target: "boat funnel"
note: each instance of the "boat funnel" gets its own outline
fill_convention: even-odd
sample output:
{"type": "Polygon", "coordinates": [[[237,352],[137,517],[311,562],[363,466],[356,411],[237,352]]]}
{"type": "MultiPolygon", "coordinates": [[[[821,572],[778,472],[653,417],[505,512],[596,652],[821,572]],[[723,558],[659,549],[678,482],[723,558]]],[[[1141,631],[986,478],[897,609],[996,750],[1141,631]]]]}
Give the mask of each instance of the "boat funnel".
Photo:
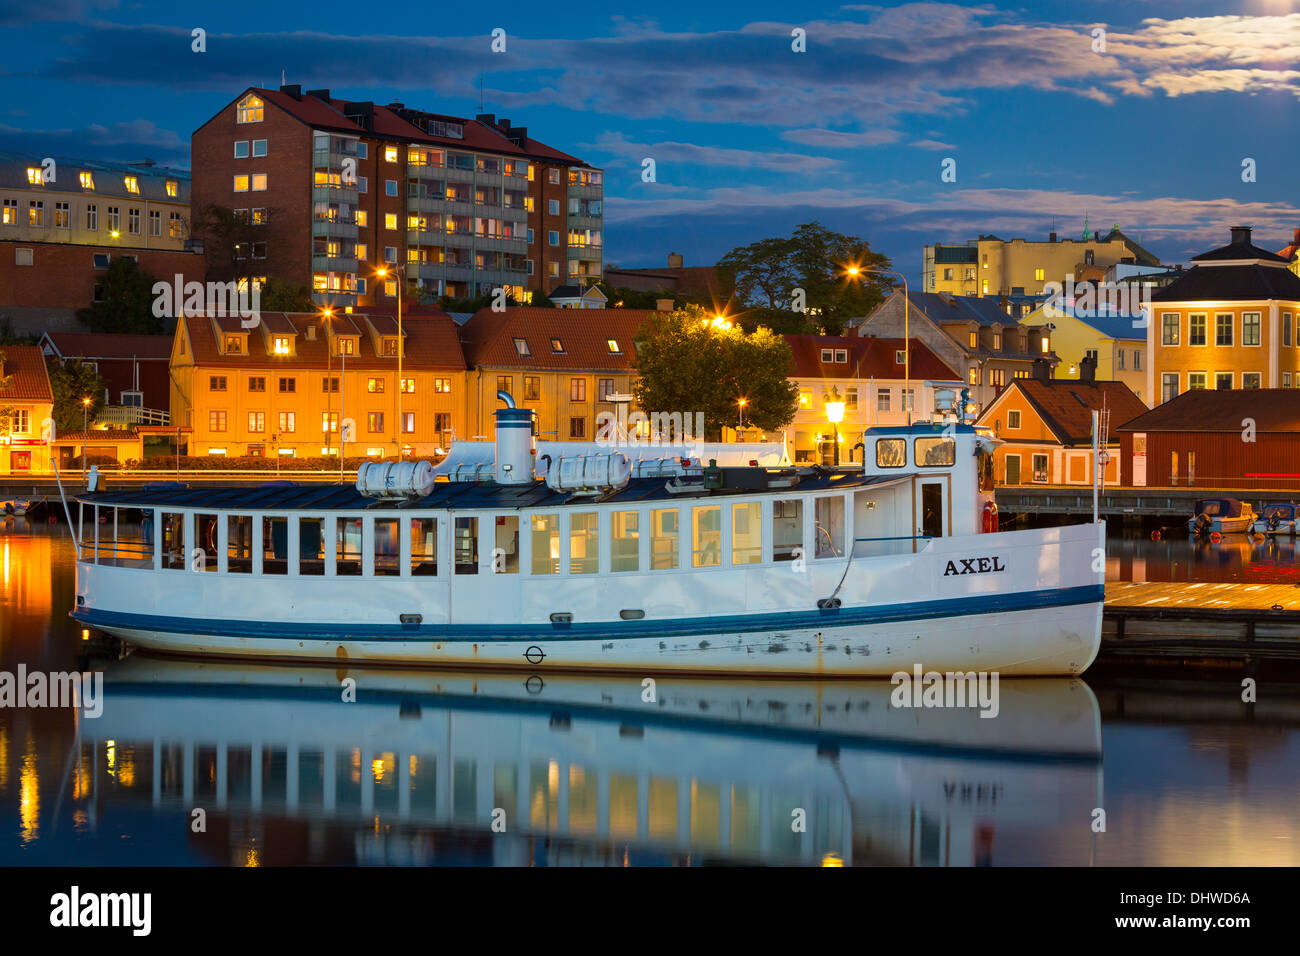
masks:
{"type": "Polygon", "coordinates": [[[534,462],[536,438],[535,412],[531,409],[518,409],[511,395],[504,391],[497,391],[497,397],[506,406],[495,411],[495,456],[496,460],[495,477],[498,484],[515,485],[531,484],[534,480],[534,462]]]}

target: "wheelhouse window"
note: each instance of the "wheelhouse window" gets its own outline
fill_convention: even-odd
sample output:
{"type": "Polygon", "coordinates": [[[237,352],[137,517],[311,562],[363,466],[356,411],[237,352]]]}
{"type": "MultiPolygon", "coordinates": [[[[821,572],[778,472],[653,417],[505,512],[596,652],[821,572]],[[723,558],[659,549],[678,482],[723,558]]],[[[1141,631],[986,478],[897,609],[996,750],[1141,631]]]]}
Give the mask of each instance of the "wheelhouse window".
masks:
{"type": "Polygon", "coordinates": [[[820,558],[838,557],[844,555],[844,498],[842,494],[815,498],[816,540],[815,557],[820,558]]]}
{"type": "Polygon", "coordinates": [[[457,517],[455,521],[454,534],[454,554],[455,574],[478,574],[478,517],[457,517]]]}
{"type": "Polygon", "coordinates": [[[678,567],[678,511],[674,508],[669,509],[655,509],[651,511],[651,570],[674,569],[678,567]]]}
{"type": "Polygon", "coordinates": [[[732,509],[732,561],[733,565],[754,564],[761,562],[761,504],[758,502],[734,503],[732,509]]]}
{"type": "Polygon", "coordinates": [[[495,545],[493,555],[493,573],[518,573],[519,545],[519,518],[515,514],[506,516],[497,516],[495,520],[495,545]]]}
{"type": "Polygon", "coordinates": [[[598,513],[571,513],[570,518],[570,574],[589,574],[598,572],[598,513]]]}
{"type": "Polygon", "coordinates": [[[803,528],[802,501],[798,499],[774,500],[772,522],[773,536],[773,560],[778,561],[790,561],[802,556],[803,548],[803,528]]]}
{"type": "Polygon", "coordinates": [[[399,523],[398,519],[378,519],[374,521],[373,545],[374,551],[374,576],[398,576],[400,572],[400,554],[399,523]]]}
{"type": "Polygon", "coordinates": [[[886,468],[896,468],[903,467],[906,463],[906,446],[905,439],[900,438],[892,439],[876,439],[876,461],[877,467],[886,468]]]}
{"type": "Polygon", "coordinates": [[[195,532],[198,551],[193,556],[193,570],[213,573],[218,570],[218,549],[217,545],[218,527],[218,516],[214,514],[195,514],[195,532]]]}
{"type": "Polygon", "coordinates": [[[535,575],[557,574],[559,570],[559,515],[535,515],[530,518],[532,554],[531,563],[531,573],[535,575]]]}
{"type": "Polygon", "coordinates": [[[299,574],[307,576],[323,576],[325,572],[324,537],[324,518],[299,518],[299,574]]]}
{"type": "Polygon", "coordinates": [[[697,506],[692,509],[693,527],[693,539],[692,543],[693,565],[697,567],[719,566],[721,562],[721,506],[697,506]]]}
{"type": "Polygon", "coordinates": [[[639,567],[639,513],[635,511],[615,512],[611,514],[611,571],[637,571],[639,567]]]}
{"type": "Polygon", "coordinates": [[[263,556],[262,573],[268,575],[286,575],[288,568],[288,520],[284,517],[268,517],[263,517],[263,540],[262,544],[263,556]]]}
{"type": "Polygon", "coordinates": [[[917,438],[914,443],[914,457],[919,467],[942,467],[955,465],[955,439],[945,437],[917,438]]]}
{"type": "Polygon", "coordinates": [[[410,570],[412,576],[437,576],[436,547],[436,518],[412,518],[411,523],[411,560],[410,570]]]}
{"type": "Polygon", "coordinates": [[[362,541],[363,535],[362,518],[336,518],[336,575],[341,576],[360,576],[362,572],[362,541]]]}
{"type": "Polygon", "coordinates": [[[186,557],[186,547],[184,527],[184,514],[163,512],[161,516],[162,542],[162,565],[163,569],[185,570],[187,566],[186,557]]]}
{"type": "Polygon", "coordinates": [[[252,517],[247,515],[229,515],[227,519],[227,573],[252,573],[252,517]]]}

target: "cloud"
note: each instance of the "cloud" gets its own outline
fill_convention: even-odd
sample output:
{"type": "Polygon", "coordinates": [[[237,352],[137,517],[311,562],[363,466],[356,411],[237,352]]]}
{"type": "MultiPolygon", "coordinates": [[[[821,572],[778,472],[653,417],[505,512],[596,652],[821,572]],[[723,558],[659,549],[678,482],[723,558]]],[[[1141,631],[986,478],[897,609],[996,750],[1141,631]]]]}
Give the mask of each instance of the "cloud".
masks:
{"type": "Polygon", "coordinates": [[[0,125],[0,139],[10,151],[46,155],[61,155],[73,158],[126,161],[149,158],[164,164],[189,166],[189,141],[171,130],[160,128],[152,120],[138,119],[109,125],[93,124],[77,128],[55,129],[29,129],[0,125]]]}
{"type": "Polygon", "coordinates": [[[908,144],[914,148],[939,151],[954,151],[956,146],[933,139],[921,139],[908,144]]]}
{"type": "Polygon", "coordinates": [[[804,173],[821,172],[838,165],[838,161],[830,158],[764,150],[746,150],[669,141],[646,144],[633,143],[621,133],[603,133],[593,143],[581,144],[582,148],[594,150],[640,163],[643,158],[653,158],[659,171],[671,165],[721,167],[772,171],[786,173],[804,173]]]}
{"type": "Polygon", "coordinates": [[[846,132],[823,129],[810,128],[789,130],[782,132],[781,139],[819,148],[843,148],[847,149],[892,144],[901,139],[903,133],[894,129],[877,129],[861,132],[846,132]]]}

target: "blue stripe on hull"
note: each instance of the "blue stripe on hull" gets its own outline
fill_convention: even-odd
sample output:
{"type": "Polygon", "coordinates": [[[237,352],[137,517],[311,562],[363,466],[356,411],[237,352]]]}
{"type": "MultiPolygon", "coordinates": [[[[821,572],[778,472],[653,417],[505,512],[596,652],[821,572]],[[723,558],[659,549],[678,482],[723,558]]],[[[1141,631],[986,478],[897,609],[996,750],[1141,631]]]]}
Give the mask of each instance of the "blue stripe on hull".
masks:
{"type": "Polygon", "coordinates": [[[429,642],[481,642],[487,640],[529,642],[658,638],[777,630],[830,629],[1102,603],[1105,595],[1102,584],[1004,594],[982,595],[896,605],[657,620],[555,624],[363,625],[222,620],[127,613],[83,607],[70,612],[73,618],[86,625],[106,630],[123,629],[236,638],[273,638],[295,640],[429,642]]]}

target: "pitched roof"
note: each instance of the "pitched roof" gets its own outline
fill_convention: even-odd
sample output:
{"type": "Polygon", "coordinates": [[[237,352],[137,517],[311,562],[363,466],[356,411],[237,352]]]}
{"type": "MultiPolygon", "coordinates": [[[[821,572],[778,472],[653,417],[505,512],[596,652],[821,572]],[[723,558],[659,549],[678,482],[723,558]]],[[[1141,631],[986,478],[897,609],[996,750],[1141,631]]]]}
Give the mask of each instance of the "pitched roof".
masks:
{"type": "Polygon", "coordinates": [[[53,402],[52,392],[46,369],[46,364],[40,348],[35,346],[0,345],[0,354],[4,355],[4,360],[2,377],[10,380],[8,386],[0,389],[0,404],[11,401],[40,402],[53,402]]]}
{"type": "Polygon", "coordinates": [[[1114,226],[1106,235],[1099,237],[1102,242],[1120,240],[1134,253],[1137,264],[1144,265],[1160,265],[1160,261],[1157,257],[1121,231],[1118,226],[1114,226]]]}
{"type": "Polygon", "coordinates": [[[173,337],[169,335],[158,335],[107,333],[75,333],[50,331],[43,337],[50,342],[60,358],[103,359],[168,359],[171,352],[173,337]]]}
{"type": "MultiPolygon", "coordinates": [[[[859,378],[904,379],[905,365],[897,360],[897,352],[904,348],[905,339],[846,336],[788,335],[783,336],[792,349],[791,378],[859,378]],[[846,350],[848,359],[847,363],[823,362],[821,356],[822,349],[846,350]]],[[[910,373],[914,380],[961,381],[961,377],[918,340],[913,338],[910,349],[910,373]]]]}
{"type": "Polygon", "coordinates": [[[1242,432],[1244,418],[1253,419],[1257,432],[1300,432],[1300,388],[1218,390],[1198,389],[1189,390],[1112,430],[1131,432],[1242,432]]]}
{"type": "Polygon", "coordinates": [[[1092,432],[1092,411],[1109,408],[1112,422],[1124,422],[1146,411],[1146,406],[1125,383],[1116,381],[1097,381],[1090,383],[1067,379],[1052,379],[1045,381],[1031,379],[1013,379],[1011,386],[1024,394],[1044,423],[1064,444],[1077,444],[1090,441],[1092,432]]]}
{"type": "Polygon", "coordinates": [[[1251,227],[1238,226],[1231,229],[1232,241],[1226,245],[1192,257],[1193,262],[1210,262],[1228,260],[1262,260],[1266,262],[1288,262],[1285,258],[1253,244],[1251,237],[1251,227]]]}
{"type": "Polygon", "coordinates": [[[1300,229],[1295,229],[1292,241],[1283,249],[1279,250],[1277,254],[1289,262],[1295,259],[1300,253],[1300,229]]]}
{"type": "Polygon", "coordinates": [[[1233,301],[1254,301],[1271,299],[1300,300],[1300,277],[1285,268],[1252,263],[1244,265],[1195,265],[1180,278],[1152,294],[1152,302],[1190,302],[1210,300],[1233,301]]]}
{"type": "MultiPolygon", "coordinates": [[[[328,354],[326,337],[321,331],[324,321],[317,313],[263,313],[260,318],[265,329],[294,334],[296,354],[291,356],[275,355],[268,351],[267,336],[259,326],[249,331],[247,356],[222,353],[215,329],[222,321],[206,315],[186,315],[183,319],[196,364],[274,369],[322,369],[340,364],[328,354]],[[316,329],[316,339],[308,339],[308,328],[316,329]]],[[[465,369],[465,361],[455,323],[449,316],[404,316],[403,329],[405,342],[404,367],[412,369],[465,369]]],[[[382,335],[395,322],[379,314],[372,321],[363,312],[332,317],[336,334],[361,334],[357,353],[347,357],[348,366],[358,370],[395,368],[395,358],[377,355],[370,329],[382,335]]]]}
{"type": "Polygon", "coordinates": [[[462,328],[469,368],[484,366],[553,369],[627,371],[635,357],[634,343],[642,327],[658,312],[652,310],[608,309],[567,309],[520,306],[496,312],[489,308],[480,309],[462,328]],[[514,342],[516,338],[524,340],[529,354],[521,356],[514,342]],[[552,347],[551,339],[559,339],[564,351],[558,353],[552,347]],[[610,351],[609,339],[618,344],[619,352],[610,351]]]}
{"type": "Polygon", "coordinates": [[[1000,297],[995,295],[979,296],[961,296],[944,293],[930,293],[909,291],[908,296],[912,306],[924,312],[927,317],[939,324],[977,321],[980,326],[990,326],[994,324],[1015,325],[1016,321],[1002,309],[1000,297]]]}
{"type": "Polygon", "coordinates": [[[188,203],[190,194],[190,172],[162,166],[105,162],[62,155],[34,154],[0,149],[0,188],[70,192],[137,200],[145,199],[176,203],[188,203]],[[46,158],[54,160],[56,179],[51,184],[33,185],[28,181],[27,167],[40,167],[46,158]],[[82,171],[92,173],[94,189],[82,189],[79,175],[82,171]],[[128,192],[123,179],[128,175],[136,177],[139,193],[128,192]],[[166,184],[169,180],[177,183],[177,196],[167,196],[166,184]]]}

